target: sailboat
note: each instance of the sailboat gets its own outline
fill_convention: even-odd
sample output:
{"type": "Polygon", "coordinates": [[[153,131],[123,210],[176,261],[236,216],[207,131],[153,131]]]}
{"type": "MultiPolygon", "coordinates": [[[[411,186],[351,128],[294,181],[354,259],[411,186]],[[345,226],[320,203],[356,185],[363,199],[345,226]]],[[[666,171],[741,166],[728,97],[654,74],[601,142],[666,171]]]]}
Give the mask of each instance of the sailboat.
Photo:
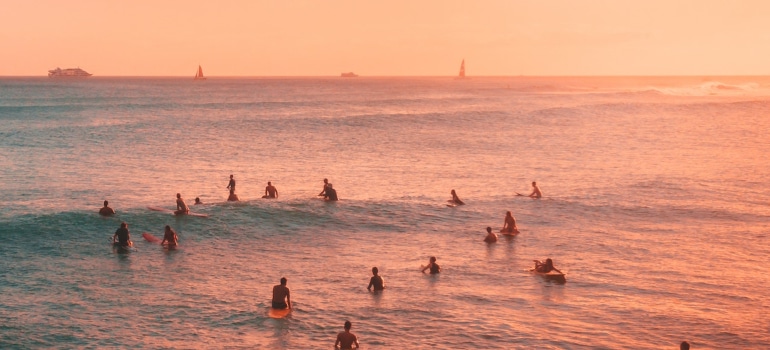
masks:
{"type": "Polygon", "coordinates": [[[201,66],[199,65],[198,69],[194,78],[194,80],[206,80],[206,77],[204,77],[201,66]]]}
{"type": "Polygon", "coordinates": [[[459,74],[457,78],[458,79],[465,79],[465,69],[464,58],[461,63],[459,74]]]}

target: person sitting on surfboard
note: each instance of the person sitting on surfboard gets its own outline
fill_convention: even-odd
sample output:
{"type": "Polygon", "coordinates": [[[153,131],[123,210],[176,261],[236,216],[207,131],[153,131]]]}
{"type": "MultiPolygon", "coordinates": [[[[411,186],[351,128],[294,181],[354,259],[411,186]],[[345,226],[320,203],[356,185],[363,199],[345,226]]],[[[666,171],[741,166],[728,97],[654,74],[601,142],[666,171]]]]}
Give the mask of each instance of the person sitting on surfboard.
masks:
{"type": "Polygon", "coordinates": [[[335,349],[343,349],[341,350],[349,349],[353,349],[353,345],[355,344],[355,349],[359,348],[358,340],[356,335],[350,332],[352,325],[350,321],[345,321],[344,326],[344,331],[339,333],[335,342],[335,349]]]}
{"type": "Polygon", "coordinates": [[[423,274],[426,270],[430,269],[430,274],[437,274],[441,271],[440,267],[436,262],[436,257],[431,257],[429,261],[429,264],[422,269],[423,274]]]}
{"type": "Polygon", "coordinates": [[[464,205],[465,203],[459,199],[454,189],[451,190],[452,199],[450,200],[448,200],[448,202],[456,205],[464,205]]]}
{"type": "Polygon", "coordinates": [[[284,276],[280,280],[280,285],[276,285],[273,287],[272,308],[277,309],[291,309],[290,290],[286,286],[287,280],[284,276]]]}
{"type": "Polygon", "coordinates": [[[119,229],[118,228],[113,236],[113,243],[117,243],[121,247],[127,247],[131,246],[130,234],[128,228],[127,222],[122,222],[119,229]],[[117,242],[115,241],[117,237],[117,242]]]}
{"type": "Polygon", "coordinates": [[[199,205],[203,204],[198,196],[197,198],[196,196],[195,200],[194,205],[199,205]]]}
{"type": "Polygon", "coordinates": [[[319,196],[323,196],[325,200],[333,201],[337,201],[338,199],[337,194],[335,189],[334,191],[332,184],[328,182],[328,179],[324,178],[323,180],[324,184],[324,188],[323,189],[318,195],[319,196]]]}
{"type": "Polygon", "coordinates": [[[106,199],[103,203],[104,206],[99,210],[99,214],[103,216],[108,216],[113,215],[116,213],[115,212],[112,208],[108,206],[108,202],[106,199]]]}
{"type": "Polygon", "coordinates": [[[498,238],[496,234],[492,232],[492,228],[491,227],[487,227],[486,229],[488,233],[486,237],[484,239],[485,242],[490,243],[494,243],[498,241],[498,238]]]}
{"type": "Polygon", "coordinates": [[[239,200],[238,196],[234,193],[234,189],[230,189],[230,193],[228,198],[227,201],[239,201],[239,200]]]}
{"type": "Polygon", "coordinates": [[[534,198],[540,198],[542,197],[542,193],[534,180],[532,183],[533,190],[529,197],[534,198]]]}
{"type": "Polygon", "coordinates": [[[171,249],[175,247],[178,243],[178,237],[176,232],[168,225],[165,226],[164,236],[160,244],[162,245],[167,242],[168,244],[168,248],[171,249]]]}
{"type": "Polygon", "coordinates": [[[231,173],[229,183],[227,187],[226,188],[234,192],[236,183],[235,182],[234,177],[231,173]]]}
{"type": "Polygon", "coordinates": [[[547,258],[545,262],[542,262],[538,260],[534,260],[535,264],[535,270],[538,272],[543,273],[547,273],[552,271],[555,270],[552,259],[548,258],[547,258]]]}
{"type": "Polygon", "coordinates": [[[373,286],[375,292],[376,291],[380,291],[384,290],[384,281],[382,277],[378,275],[378,268],[373,266],[372,271],[373,277],[371,277],[370,282],[367,288],[367,289],[371,291],[373,286]]]}
{"type": "Polygon", "coordinates": [[[520,232],[518,231],[515,219],[512,215],[511,211],[507,211],[506,216],[504,220],[504,227],[499,231],[510,234],[516,233],[520,232]]]}
{"type": "Polygon", "coordinates": [[[177,202],[177,210],[174,212],[176,216],[177,215],[184,214],[188,214],[189,212],[189,208],[181,197],[181,193],[177,193],[176,195],[177,199],[176,204],[177,202]]]}
{"type": "Polygon", "coordinates": [[[278,192],[276,187],[272,185],[270,181],[268,181],[265,190],[265,195],[261,198],[277,198],[278,196],[278,192]]]}

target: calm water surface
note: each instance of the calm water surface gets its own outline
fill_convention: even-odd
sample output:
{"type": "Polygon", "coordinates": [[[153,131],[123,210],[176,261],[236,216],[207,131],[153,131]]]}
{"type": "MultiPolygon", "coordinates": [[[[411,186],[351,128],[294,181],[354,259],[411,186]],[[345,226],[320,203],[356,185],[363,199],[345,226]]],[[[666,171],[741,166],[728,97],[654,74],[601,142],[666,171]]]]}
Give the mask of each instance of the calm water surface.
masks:
{"type": "Polygon", "coordinates": [[[423,348],[452,349],[674,349],[685,339],[697,349],[762,349],[770,347],[767,259],[770,255],[770,139],[770,77],[655,78],[475,78],[463,81],[441,78],[327,78],[245,79],[96,78],[74,81],[27,78],[0,78],[0,348],[255,348],[300,349],[331,348],[345,320],[351,321],[364,349],[423,348]],[[281,277],[287,277],[295,309],[286,320],[267,318],[271,290],[281,277]],[[515,215],[521,234],[489,245],[482,242],[486,225],[498,230],[508,209],[515,215]],[[210,217],[177,217],[146,209],[150,206],[173,208],[177,191],[190,203],[197,196],[206,204],[192,208],[210,217]],[[567,275],[567,283],[554,283],[529,274],[533,260],[548,257],[567,275]],[[141,239],[142,231],[161,236],[164,224],[180,233],[180,249],[168,252],[141,239]],[[109,239],[121,222],[128,222],[136,247],[125,255],[112,250],[109,239]],[[388,289],[375,295],[365,290],[372,266],[378,267],[388,289]],[[342,200],[327,204],[316,197],[327,177],[342,200]],[[240,203],[226,203],[228,174],[235,174],[240,203]],[[438,277],[418,271],[434,255],[444,270],[438,277]],[[546,196],[540,201],[514,195],[530,192],[530,181],[537,181],[546,196]],[[95,215],[105,198],[119,213],[107,219],[95,215]],[[278,200],[261,200],[267,180],[278,186],[278,200]],[[468,205],[453,208],[444,205],[453,188],[468,205]]]}

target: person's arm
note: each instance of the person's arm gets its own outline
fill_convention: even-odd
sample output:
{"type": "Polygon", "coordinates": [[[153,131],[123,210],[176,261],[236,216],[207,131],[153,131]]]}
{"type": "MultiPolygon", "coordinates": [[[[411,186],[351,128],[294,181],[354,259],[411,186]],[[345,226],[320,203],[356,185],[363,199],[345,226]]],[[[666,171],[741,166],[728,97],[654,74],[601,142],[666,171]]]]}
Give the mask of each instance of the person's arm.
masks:
{"type": "Polygon", "coordinates": [[[275,190],[275,198],[278,198],[278,191],[276,187],[275,190]]]}
{"type": "Polygon", "coordinates": [[[358,349],[359,347],[359,343],[357,338],[358,337],[354,335],[354,340],[355,348],[358,349]]]}
{"type": "Polygon", "coordinates": [[[374,281],[374,277],[373,276],[370,280],[368,287],[367,285],[367,290],[371,291],[371,289],[373,285],[374,281]]]}
{"type": "Polygon", "coordinates": [[[424,268],[420,271],[424,273],[425,271],[431,267],[432,263],[429,263],[428,265],[424,267],[424,268]]]}
{"type": "Polygon", "coordinates": [[[115,243],[116,241],[116,239],[118,235],[118,231],[116,231],[113,236],[112,238],[112,242],[115,243]]]}
{"type": "Polygon", "coordinates": [[[335,349],[339,349],[339,345],[341,341],[341,337],[339,333],[336,340],[334,347],[335,349]]]}
{"type": "Polygon", "coordinates": [[[266,187],[265,192],[265,194],[263,195],[268,196],[268,187],[266,187]]]}
{"type": "Polygon", "coordinates": [[[289,309],[292,309],[291,301],[290,292],[287,287],[286,300],[287,298],[287,305],[289,309]]]}

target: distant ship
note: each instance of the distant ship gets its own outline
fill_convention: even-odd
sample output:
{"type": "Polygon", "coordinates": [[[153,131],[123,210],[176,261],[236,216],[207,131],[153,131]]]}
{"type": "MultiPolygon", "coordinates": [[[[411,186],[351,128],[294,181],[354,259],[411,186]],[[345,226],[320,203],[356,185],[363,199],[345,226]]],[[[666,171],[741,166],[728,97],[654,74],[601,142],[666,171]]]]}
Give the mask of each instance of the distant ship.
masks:
{"type": "Polygon", "coordinates": [[[198,69],[194,78],[194,80],[206,80],[206,77],[204,77],[201,66],[199,65],[198,69]]]}
{"type": "Polygon", "coordinates": [[[458,77],[458,79],[464,79],[465,77],[465,69],[464,58],[461,63],[460,69],[458,77]]]}
{"type": "Polygon", "coordinates": [[[62,69],[57,67],[55,70],[48,70],[48,77],[57,77],[55,78],[62,77],[71,78],[88,77],[93,75],[79,68],[74,68],[62,69]]]}
{"type": "Polygon", "coordinates": [[[341,77],[358,77],[358,75],[352,72],[349,72],[345,73],[341,73],[341,77]]]}

